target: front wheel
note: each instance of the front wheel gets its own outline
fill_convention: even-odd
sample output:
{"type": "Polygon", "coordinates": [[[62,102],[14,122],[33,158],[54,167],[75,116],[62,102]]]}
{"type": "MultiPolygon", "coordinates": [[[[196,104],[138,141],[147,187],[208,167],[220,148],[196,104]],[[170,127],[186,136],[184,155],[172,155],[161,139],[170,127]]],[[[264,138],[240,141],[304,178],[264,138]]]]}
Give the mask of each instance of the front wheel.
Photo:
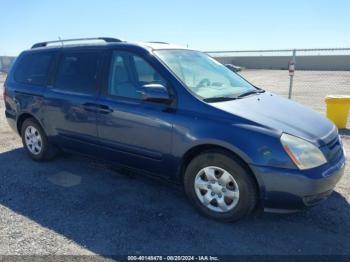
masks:
{"type": "Polygon", "coordinates": [[[185,190],[187,195],[196,208],[203,214],[211,218],[224,222],[228,222],[235,221],[249,214],[255,208],[257,201],[257,189],[255,181],[249,171],[233,156],[224,152],[218,151],[208,151],[201,154],[194,158],[189,164],[186,169],[184,178],[185,190]]]}

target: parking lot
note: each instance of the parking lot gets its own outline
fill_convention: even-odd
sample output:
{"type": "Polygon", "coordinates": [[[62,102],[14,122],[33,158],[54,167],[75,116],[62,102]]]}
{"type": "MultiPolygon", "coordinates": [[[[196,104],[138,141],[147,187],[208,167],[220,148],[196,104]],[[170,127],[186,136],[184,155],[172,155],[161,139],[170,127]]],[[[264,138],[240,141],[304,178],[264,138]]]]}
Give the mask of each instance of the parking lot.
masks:
{"type": "MultiPolygon", "coordinates": [[[[210,255],[237,254],[350,254],[350,170],[348,165],[345,175],[329,199],[317,206],[304,212],[286,215],[270,214],[257,214],[243,221],[233,224],[222,224],[202,217],[190,206],[181,190],[174,186],[141,177],[118,173],[93,160],[71,155],[63,155],[50,162],[41,163],[33,162],[26,156],[18,136],[8,128],[3,112],[5,107],[1,98],[0,107],[0,255],[64,254],[85,255],[95,254],[106,256],[117,255],[206,254],[210,255]]],[[[334,89],[329,83],[344,72],[306,72],[297,72],[293,96],[295,100],[324,113],[324,98],[328,93],[349,94],[350,81],[344,84],[347,88],[334,89]],[[319,80],[324,78],[327,73],[328,84],[319,80]]],[[[252,83],[286,97],[288,90],[287,72],[278,70],[248,70],[242,72],[252,83]]],[[[342,130],[341,133],[348,152],[350,152],[350,130],[342,130]]]]}

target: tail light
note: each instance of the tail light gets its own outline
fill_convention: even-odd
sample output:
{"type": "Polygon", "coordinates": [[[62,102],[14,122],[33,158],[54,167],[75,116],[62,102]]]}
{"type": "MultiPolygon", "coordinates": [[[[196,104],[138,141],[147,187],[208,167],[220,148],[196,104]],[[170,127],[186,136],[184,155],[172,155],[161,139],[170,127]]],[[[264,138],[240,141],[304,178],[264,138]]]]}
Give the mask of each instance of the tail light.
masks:
{"type": "Polygon", "coordinates": [[[3,87],[3,97],[4,101],[6,97],[6,89],[7,88],[3,87]]]}

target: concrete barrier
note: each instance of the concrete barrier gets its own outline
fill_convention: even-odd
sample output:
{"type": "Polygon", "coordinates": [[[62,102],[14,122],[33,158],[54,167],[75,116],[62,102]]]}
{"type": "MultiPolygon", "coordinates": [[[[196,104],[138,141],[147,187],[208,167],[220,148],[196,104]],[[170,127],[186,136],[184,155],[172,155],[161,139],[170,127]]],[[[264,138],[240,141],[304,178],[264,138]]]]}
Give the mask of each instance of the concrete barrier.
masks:
{"type": "MultiPolygon", "coordinates": [[[[299,70],[306,70],[329,71],[350,71],[350,55],[335,55],[313,56],[299,56],[299,54],[296,58],[296,68],[299,70]]],[[[285,70],[288,69],[288,62],[291,58],[291,56],[223,56],[217,57],[213,56],[215,59],[224,64],[232,64],[244,67],[248,69],[281,69],[285,70]]]]}
{"type": "Polygon", "coordinates": [[[3,72],[8,73],[9,70],[15,59],[15,57],[5,56],[0,56],[0,72],[3,72]]]}

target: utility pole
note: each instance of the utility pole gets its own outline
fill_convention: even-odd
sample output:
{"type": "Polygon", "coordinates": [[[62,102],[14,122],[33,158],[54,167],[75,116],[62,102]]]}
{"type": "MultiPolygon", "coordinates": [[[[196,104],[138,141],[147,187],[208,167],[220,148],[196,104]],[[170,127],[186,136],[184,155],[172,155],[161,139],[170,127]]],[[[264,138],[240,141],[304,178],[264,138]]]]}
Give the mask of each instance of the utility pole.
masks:
{"type": "Polygon", "coordinates": [[[292,95],[293,83],[294,74],[295,70],[296,55],[296,51],[294,48],[293,52],[292,59],[293,60],[289,61],[288,70],[289,70],[290,82],[289,88],[288,99],[291,99],[292,95]]]}

